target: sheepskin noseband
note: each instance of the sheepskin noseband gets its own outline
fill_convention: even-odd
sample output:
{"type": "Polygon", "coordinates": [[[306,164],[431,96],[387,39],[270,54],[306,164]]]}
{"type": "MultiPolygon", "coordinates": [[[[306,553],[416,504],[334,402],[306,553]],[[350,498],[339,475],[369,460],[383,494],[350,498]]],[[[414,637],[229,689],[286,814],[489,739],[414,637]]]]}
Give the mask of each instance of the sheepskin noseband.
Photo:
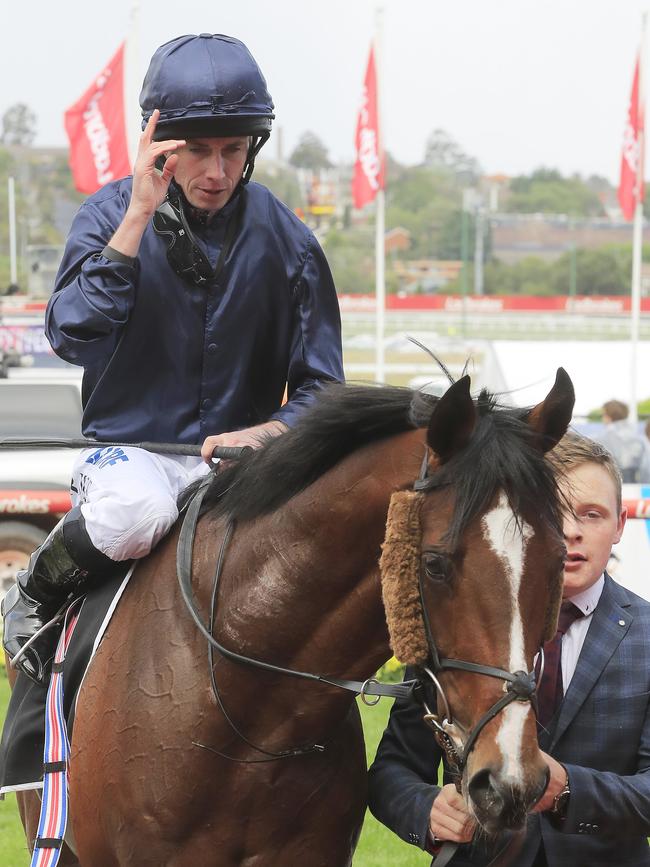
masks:
{"type": "Polygon", "coordinates": [[[411,665],[425,665],[429,653],[419,591],[419,578],[422,532],[420,515],[424,494],[408,491],[401,491],[393,494],[389,506],[385,537],[380,562],[383,601],[392,649],[396,657],[403,663],[411,665]]]}

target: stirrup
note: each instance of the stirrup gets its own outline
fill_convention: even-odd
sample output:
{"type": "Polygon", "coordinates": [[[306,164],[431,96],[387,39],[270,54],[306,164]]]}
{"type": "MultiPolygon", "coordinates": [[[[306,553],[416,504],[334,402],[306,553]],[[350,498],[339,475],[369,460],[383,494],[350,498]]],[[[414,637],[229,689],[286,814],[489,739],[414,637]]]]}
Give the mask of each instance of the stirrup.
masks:
{"type": "Polygon", "coordinates": [[[67,599],[53,617],[48,621],[35,633],[25,643],[14,656],[10,658],[10,666],[13,670],[19,668],[18,663],[36,640],[48,630],[60,622],[63,618],[67,609],[71,603],[67,599]]]}

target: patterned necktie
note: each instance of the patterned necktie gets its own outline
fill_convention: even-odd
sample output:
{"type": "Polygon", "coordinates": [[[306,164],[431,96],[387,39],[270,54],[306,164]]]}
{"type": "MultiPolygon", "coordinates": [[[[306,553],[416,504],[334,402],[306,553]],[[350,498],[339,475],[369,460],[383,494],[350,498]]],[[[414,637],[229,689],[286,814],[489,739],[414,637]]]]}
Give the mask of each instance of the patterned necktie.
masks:
{"type": "Polygon", "coordinates": [[[564,694],[563,687],[561,664],[561,653],[562,639],[564,635],[574,621],[584,616],[583,612],[571,602],[562,602],[559,618],[557,631],[553,639],[545,643],[543,647],[544,657],[544,667],[537,693],[538,712],[537,717],[539,726],[546,727],[553,717],[558,706],[561,702],[564,694]]]}

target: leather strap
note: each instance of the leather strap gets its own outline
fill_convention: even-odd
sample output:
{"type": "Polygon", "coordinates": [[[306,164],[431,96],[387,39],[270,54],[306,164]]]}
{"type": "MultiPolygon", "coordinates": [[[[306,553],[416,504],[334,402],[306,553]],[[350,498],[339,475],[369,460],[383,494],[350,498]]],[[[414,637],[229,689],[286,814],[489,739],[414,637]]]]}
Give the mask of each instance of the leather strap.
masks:
{"type": "MultiPolygon", "coordinates": [[[[282,667],[251,657],[240,654],[227,648],[216,640],[204,624],[195,604],[192,586],[192,563],[194,538],[202,501],[212,481],[212,475],[208,474],[199,485],[187,507],[180,532],[177,549],[177,576],[182,597],[188,612],[194,621],[199,631],[210,645],[226,658],[233,662],[292,677],[313,681],[343,689],[362,696],[383,696],[407,700],[411,698],[418,683],[416,679],[395,684],[383,683],[371,678],[363,682],[329,677],[282,667]]],[[[231,534],[233,530],[227,529],[227,535],[231,534]]],[[[219,579],[218,573],[214,581],[219,579]]]]}
{"type": "Polygon", "coordinates": [[[451,841],[447,841],[442,844],[442,846],[431,862],[431,867],[446,867],[446,866],[456,853],[459,846],[459,844],[451,841]]]}

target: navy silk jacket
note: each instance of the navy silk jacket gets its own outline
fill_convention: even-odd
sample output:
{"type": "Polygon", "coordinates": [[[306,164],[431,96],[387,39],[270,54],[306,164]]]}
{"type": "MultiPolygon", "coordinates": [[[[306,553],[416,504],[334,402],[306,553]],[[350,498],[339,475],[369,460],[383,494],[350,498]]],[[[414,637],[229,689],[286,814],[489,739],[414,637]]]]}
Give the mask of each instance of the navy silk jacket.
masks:
{"type": "MultiPolygon", "coordinates": [[[[333,280],[323,253],[312,232],[265,187],[251,182],[238,194],[246,196],[242,222],[216,283],[207,288],[190,285],[176,275],[166,259],[166,240],[147,226],[135,265],[111,261],[101,254],[123,219],[130,201],[132,178],[110,183],[86,201],[75,217],[47,311],[45,332],[57,356],[83,367],[83,435],[101,440],[201,443],[206,436],[241,429],[277,418],[290,427],[324,382],[343,380],[340,316],[333,280]],[[286,383],[289,402],[281,406],[286,383]]],[[[227,223],[237,204],[234,197],[206,227],[191,226],[214,268],[224,239],[227,223]]]]}

